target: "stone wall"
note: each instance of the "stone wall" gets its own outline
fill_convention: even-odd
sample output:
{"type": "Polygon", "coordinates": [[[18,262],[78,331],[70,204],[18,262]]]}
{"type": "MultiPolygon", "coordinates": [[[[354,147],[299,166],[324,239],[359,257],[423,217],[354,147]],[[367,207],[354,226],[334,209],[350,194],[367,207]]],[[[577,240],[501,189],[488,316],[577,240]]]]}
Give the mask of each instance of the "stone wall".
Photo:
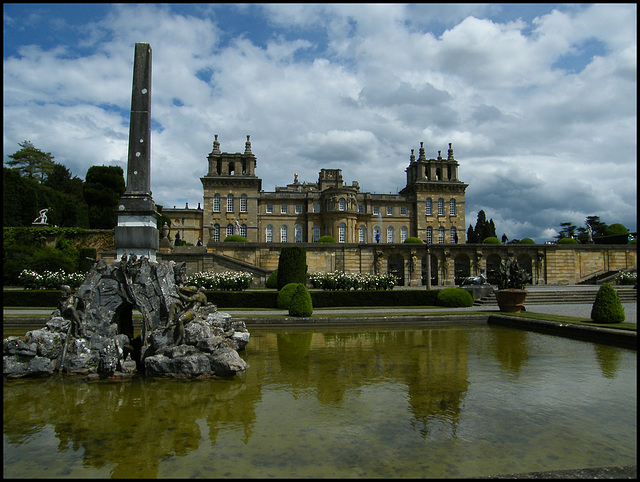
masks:
{"type": "MultiPolygon", "coordinates": [[[[432,269],[432,286],[452,286],[459,283],[461,278],[479,275],[483,269],[488,274],[499,261],[511,256],[528,265],[533,279],[533,284],[563,285],[576,284],[600,274],[612,271],[637,267],[636,245],[495,245],[467,244],[461,245],[437,244],[429,246],[432,269]]],[[[400,284],[406,286],[421,286],[425,275],[427,244],[348,244],[300,243],[306,248],[308,272],[341,271],[366,274],[395,272],[402,280],[400,284]]],[[[270,273],[277,268],[281,248],[293,244],[267,243],[222,243],[208,247],[173,247],[159,250],[158,258],[178,262],[186,261],[188,273],[203,271],[249,271],[255,276],[254,286],[262,285],[270,273]]],[[[103,252],[100,257],[108,260],[116,254],[103,252]]]]}

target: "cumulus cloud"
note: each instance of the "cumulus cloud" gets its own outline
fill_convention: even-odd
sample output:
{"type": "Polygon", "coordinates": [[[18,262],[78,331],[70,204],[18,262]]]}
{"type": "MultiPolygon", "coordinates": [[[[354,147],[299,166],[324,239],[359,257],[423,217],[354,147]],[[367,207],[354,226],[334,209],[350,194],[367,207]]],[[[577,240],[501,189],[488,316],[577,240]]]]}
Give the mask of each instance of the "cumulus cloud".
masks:
{"type": "Polygon", "coordinates": [[[42,6],[20,11],[5,8],[5,44],[26,27],[44,30],[55,43],[29,37],[4,51],[4,156],[14,153],[22,140],[29,139],[82,178],[91,164],[126,164],[133,49],[135,42],[149,42],[153,50],[152,125],[152,188],[155,201],[166,206],[195,206],[203,199],[200,179],[206,172],[214,134],[219,134],[222,150],[241,153],[249,133],[265,191],[291,182],[296,171],[301,181],[315,182],[320,168],[341,168],[345,181],[358,180],[363,191],[389,193],[404,188],[410,152],[424,142],[428,157],[435,157],[453,143],[461,180],[467,183],[466,224],[474,224],[480,208],[511,238],[531,237],[543,243],[565,220],[581,226],[589,214],[636,229],[637,90],[636,86],[636,5],[571,5],[567,6],[320,4],[282,5],[162,5],[106,5],[104,14],[81,24],[42,6]]]}

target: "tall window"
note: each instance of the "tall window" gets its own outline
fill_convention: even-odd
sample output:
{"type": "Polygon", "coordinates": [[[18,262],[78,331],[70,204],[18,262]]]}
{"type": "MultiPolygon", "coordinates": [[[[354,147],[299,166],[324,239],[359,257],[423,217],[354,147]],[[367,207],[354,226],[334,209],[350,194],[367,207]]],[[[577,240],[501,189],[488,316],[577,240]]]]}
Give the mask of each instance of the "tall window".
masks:
{"type": "Polygon", "coordinates": [[[220,226],[219,224],[215,224],[214,226],[214,230],[213,237],[214,242],[220,242],[220,226]]]}
{"type": "Polygon", "coordinates": [[[457,232],[456,227],[451,227],[450,232],[451,243],[457,243],[457,232]]]}
{"type": "Polygon", "coordinates": [[[451,199],[450,202],[450,215],[456,215],[456,201],[455,199],[451,199]]]}
{"type": "Polygon", "coordinates": [[[373,206],[373,213],[374,215],[378,215],[380,213],[379,206],[373,206]]]}
{"type": "Polygon", "coordinates": [[[302,243],[303,241],[303,229],[301,225],[296,225],[295,228],[295,242],[298,243],[302,243]]]}
{"type": "Polygon", "coordinates": [[[282,225],[281,227],[280,234],[280,242],[283,243],[289,242],[287,241],[288,229],[286,225],[282,225]]]}
{"type": "Polygon", "coordinates": [[[233,194],[229,194],[227,197],[227,212],[234,212],[234,198],[233,194]]]}
{"type": "Polygon", "coordinates": [[[380,243],[382,234],[381,232],[381,228],[377,226],[376,225],[373,229],[373,238],[375,243],[380,243]]]}
{"type": "Polygon", "coordinates": [[[341,211],[345,211],[346,205],[345,200],[341,198],[339,201],[339,210],[341,211]]]}
{"type": "Polygon", "coordinates": [[[234,228],[232,224],[228,224],[226,228],[226,236],[230,236],[234,234],[234,228]]]}
{"type": "Polygon", "coordinates": [[[400,209],[400,214],[403,215],[407,215],[407,207],[405,206],[401,206],[400,209]]]}
{"type": "Polygon", "coordinates": [[[342,222],[338,227],[339,238],[338,241],[340,243],[346,243],[346,225],[342,222]]]}
{"type": "Polygon", "coordinates": [[[433,231],[432,227],[428,227],[427,230],[427,243],[432,244],[433,242],[433,231]]]}
{"type": "Polygon", "coordinates": [[[438,215],[444,215],[444,200],[441,198],[439,198],[438,201],[438,215]]]}
{"type": "Polygon", "coordinates": [[[365,243],[366,241],[366,229],[364,225],[361,225],[359,228],[358,232],[359,234],[359,243],[365,243]]]}
{"type": "Polygon", "coordinates": [[[240,235],[246,238],[247,236],[247,226],[246,224],[242,224],[240,227],[240,235]]]}
{"type": "Polygon", "coordinates": [[[240,200],[240,212],[246,213],[248,209],[247,202],[247,196],[246,194],[242,194],[240,200]]]}
{"type": "Polygon", "coordinates": [[[220,195],[218,194],[214,194],[213,199],[213,212],[219,213],[220,211],[220,195]]]}
{"type": "Polygon", "coordinates": [[[316,225],[314,225],[313,228],[313,242],[317,242],[321,236],[321,231],[320,226],[316,225]]]}
{"type": "Polygon", "coordinates": [[[387,229],[387,243],[393,243],[394,241],[394,230],[393,226],[389,226],[387,229]]]}
{"type": "Polygon", "coordinates": [[[273,213],[273,204],[266,204],[266,213],[273,213]]]}
{"type": "Polygon", "coordinates": [[[444,227],[440,227],[438,230],[438,241],[441,245],[442,244],[445,242],[445,231],[444,227]]]}
{"type": "Polygon", "coordinates": [[[299,204],[298,204],[296,205],[295,206],[295,214],[302,214],[303,210],[303,205],[299,204]]]}
{"type": "Polygon", "coordinates": [[[287,214],[288,212],[288,205],[284,204],[282,204],[281,207],[281,213],[283,214],[287,214]]]}
{"type": "Polygon", "coordinates": [[[319,203],[315,203],[314,205],[313,203],[313,213],[319,213],[321,212],[320,205],[319,203]]]}
{"type": "Polygon", "coordinates": [[[432,202],[431,198],[427,198],[426,201],[426,215],[432,215],[432,202]]]}
{"type": "Polygon", "coordinates": [[[402,227],[401,230],[401,235],[400,242],[403,243],[407,239],[408,235],[408,231],[407,227],[402,227]]]}
{"type": "Polygon", "coordinates": [[[269,243],[273,242],[273,229],[272,225],[268,225],[266,228],[265,233],[266,242],[269,243]]]}
{"type": "Polygon", "coordinates": [[[388,215],[392,216],[393,214],[393,206],[387,206],[387,215],[388,215]]]}

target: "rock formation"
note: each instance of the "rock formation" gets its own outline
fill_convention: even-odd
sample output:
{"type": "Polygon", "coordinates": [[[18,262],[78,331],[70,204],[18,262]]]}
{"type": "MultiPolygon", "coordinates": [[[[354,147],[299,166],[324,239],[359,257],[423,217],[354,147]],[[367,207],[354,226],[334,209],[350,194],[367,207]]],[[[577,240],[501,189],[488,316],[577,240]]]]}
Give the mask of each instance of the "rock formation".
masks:
{"type": "Polygon", "coordinates": [[[3,343],[4,378],[17,378],[27,376],[50,375],[57,372],[86,375],[93,377],[122,377],[141,372],[148,376],[193,378],[228,377],[246,368],[246,364],[238,354],[249,342],[249,334],[243,322],[232,320],[229,314],[216,311],[216,306],[207,303],[205,294],[193,287],[182,285],[184,264],[177,265],[173,262],[157,262],[125,255],[118,261],[108,264],[102,260],[94,264],[87,277],[74,295],[68,287],[62,287],[62,296],[57,307],[43,329],[30,331],[23,337],[7,337],[3,343]],[[135,308],[142,314],[141,336],[135,338],[132,315],[135,308]]]}

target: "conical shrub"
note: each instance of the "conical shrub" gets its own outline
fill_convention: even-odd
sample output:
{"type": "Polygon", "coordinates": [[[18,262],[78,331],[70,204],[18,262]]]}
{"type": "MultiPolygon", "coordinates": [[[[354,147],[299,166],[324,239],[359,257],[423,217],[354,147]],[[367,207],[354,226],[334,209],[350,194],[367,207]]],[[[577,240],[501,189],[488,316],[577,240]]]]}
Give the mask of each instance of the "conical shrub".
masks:
{"type": "Polygon", "coordinates": [[[614,288],[610,284],[604,283],[599,290],[592,307],[591,318],[595,323],[622,323],[625,319],[625,313],[618,295],[614,288]]]}
{"type": "Polygon", "coordinates": [[[312,315],[313,311],[311,295],[307,289],[303,284],[298,284],[289,304],[289,315],[299,317],[307,317],[312,315]]]}

